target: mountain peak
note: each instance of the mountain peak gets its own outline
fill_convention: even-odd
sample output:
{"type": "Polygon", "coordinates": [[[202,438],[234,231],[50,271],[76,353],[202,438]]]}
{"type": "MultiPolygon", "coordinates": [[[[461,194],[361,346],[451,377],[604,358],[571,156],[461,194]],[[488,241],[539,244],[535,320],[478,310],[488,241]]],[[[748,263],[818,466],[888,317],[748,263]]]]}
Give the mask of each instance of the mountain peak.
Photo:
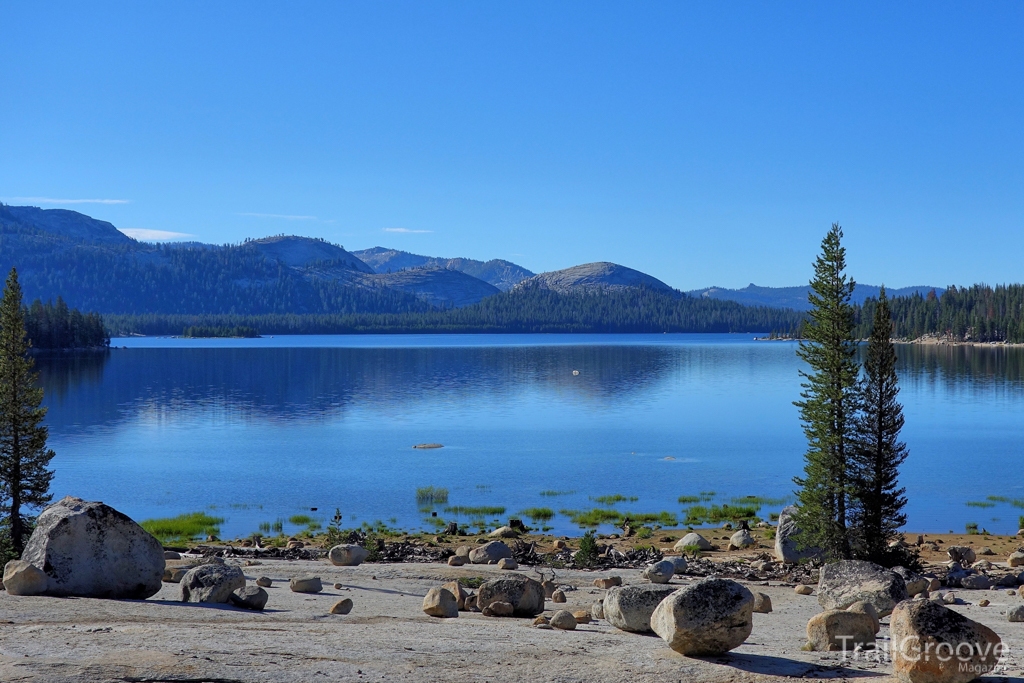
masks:
{"type": "Polygon", "coordinates": [[[583,290],[619,290],[643,286],[653,289],[668,292],[674,292],[673,288],[654,277],[631,268],[610,262],[595,262],[575,266],[560,270],[542,273],[524,281],[520,286],[532,285],[562,293],[583,290]]]}

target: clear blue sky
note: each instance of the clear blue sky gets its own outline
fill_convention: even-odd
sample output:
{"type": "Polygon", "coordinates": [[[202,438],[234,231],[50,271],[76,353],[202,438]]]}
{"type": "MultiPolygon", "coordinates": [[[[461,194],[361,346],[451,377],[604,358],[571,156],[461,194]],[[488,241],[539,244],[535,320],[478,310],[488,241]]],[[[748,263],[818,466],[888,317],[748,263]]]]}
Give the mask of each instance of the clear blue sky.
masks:
{"type": "Polygon", "coordinates": [[[49,3],[8,1],[0,5],[0,200],[80,210],[124,228],[186,233],[202,241],[223,242],[280,233],[320,236],[355,250],[379,244],[431,255],[511,259],[539,272],[597,260],[612,260],[650,273],[679,288],[806,283],[819,241],[833,220],[846,229],[851,272],[858,281],[894,285],[1024,281],[1024,3],[802,3],[383,2],[49,3]],[[54,200],[119,200],[124,203],[58,203],[54,200]]]}

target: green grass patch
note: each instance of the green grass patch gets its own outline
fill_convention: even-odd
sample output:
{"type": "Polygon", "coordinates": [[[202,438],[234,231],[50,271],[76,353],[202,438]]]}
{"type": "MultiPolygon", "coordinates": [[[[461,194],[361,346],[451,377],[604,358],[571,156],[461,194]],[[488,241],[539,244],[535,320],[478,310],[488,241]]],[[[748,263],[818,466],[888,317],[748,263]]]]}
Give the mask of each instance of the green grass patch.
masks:
{"type": "Polygon", "coordinates": [[[700,503],[702,500],[700,496],[683,495],[678,498],[678,503],[683,504],[693,504],[700,503]]]}
{"type": "Polygon", "coordinates": [[[443,508],[445,513],[457,516],[480,517],[487,517],[504,515],[506,511],[506,507],[496,506],[451,506],[443,508]]]}
{"type": "Polygon", "coordinates": [[[541,491],[539,495],[547,497],[565,496],[569,495],[573,495],[577,492],[574,490],[567,490],[563,491],[559,490],[545,490],[541,491]]]}
{"type": "Polygon", "coordinates": [[[987,496],[985,499],[994,503],[1010,503],[1011,499],[1007,497],[1003,496],[991,496],[987,496]]]}
{"type": "Polygon", "coordinates": [[[710,502],[718,494],[714,491],[701,491],[699,494],[701,501],[706,502],[710,502]]]}
{"type": "Polygon", "coordinates": [[[730,502],[737,505],[754,506],[769,506],[773,507],[786,505],[791,501],[791,497],[782,497],[776,498],[760,496],[733,497],[730,502]]]}
{"type": "Polygon", "coordinates": [[[684,510],[685,515],[684,524],[693,525],[724,522],[726,521],[735,522],[756,517],[759,507],[724,504],[720,506],[716,505],[707,506],[699,505],[692,506],[684,510]]]}
{"type": "Polygon", "coordinates": [[[283,528],[284,522],[280,519],[273,522],[263,522],[259,524],[259,530],[264,533],[283,533],[283,528]]]}
{"type": "Polygon", "coordinates": [[[448,489],[439,487],[428,486],[426,487],[420,487],[416,489],[416,494],[417,504],[421,506],[447,504],[449,493],[448,489]]]}
{"type": "Polygon", "coordinates": [[[979,534],[979,525],[976,523],[967,523],[965,527],[966,533],[969,535],[975,535],[979,534]]]}
{"type": "Polygon", "coordinates": [[[143,528],[163,543],[171,541],[188,541],[199,537],[219,534],[219,524],[225,522],[223,518],[211,516],[204,512],[194,512],[180,515],[176,517],[151,519],[140,522],[143,528]]]}
{"type": "Polygon", "coordinates": [[[612,495],[599,496],[595,497],[591,496],[589,499],[602,505],[613,505],[620,502],[637,502],[639,497],[633,496],[628,497],[620,494],[614,494],[612,495]]]}
{"type": "Polygon", "coordinates": [[[288,518],[289,523],[298,526],[307,526],[316,522],[314,518],[308,515],[304,514],[300,514],[294,515],[288,518]]]}
{"type": "Polygon", "coordinates": [[[983,508],[991,508],[996,506],[996,503],[989,501],[969,501],[965,504],[970,507],[983,508]]]}
{"type": "Polygon", "coordinates": [[[544,507],[535,507],[522,510],[519,514],[535,521],[547,521],[553,518],[555,513],[552,509],[544,507]]]}
{"type": "Polygon", "coordinates": [[[665,511],[653,513],[624,512],[608,509],[596,508],[588,511],[562,510],[561,514],[566,514],[575,525],[582,527],[595,527],[604,524],[622,525],[627,517],[632,524],[657,524],[663,526],[676,526],[678,522],[677,517],[672,513],[665,511]]]}

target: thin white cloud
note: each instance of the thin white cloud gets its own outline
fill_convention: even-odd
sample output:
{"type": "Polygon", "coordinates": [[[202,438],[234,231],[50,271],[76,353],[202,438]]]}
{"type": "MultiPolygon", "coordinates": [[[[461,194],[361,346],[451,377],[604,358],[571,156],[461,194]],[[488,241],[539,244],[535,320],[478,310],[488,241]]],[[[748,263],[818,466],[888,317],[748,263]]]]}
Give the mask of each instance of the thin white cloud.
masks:
{"type": "Polygon", "coordinates": [[[288,215],[278,214],[262,213],[244,212],[237,215],[251,217],[290,220],[317,220],[317,216],[305,215],[288,215]]]}
{"type": "Polygon", "coordinates": [[[140,241],[156,242],[165,241],[170,241],[193,237],[195,235],[184,233],[152,229],[136,228],[124,228],[118,230],[128,236],[140,241]]]}
{"type": "Polygon", "coordinates": [[[11,197],[3,199],[6,202],[13,202],[33,204],[62,205],[89,204],[103,204],[108,205],[127,204],[131,200],[119,199],[66,199],[42,197],[11,197]]]}
{"type": "Polygon", "coordinates": [[[397,227],[393,228],[383,228],[383,232],[398,233],[409,234],[413,234],[432,233],[432,230],[420,230],[397,227]]]}

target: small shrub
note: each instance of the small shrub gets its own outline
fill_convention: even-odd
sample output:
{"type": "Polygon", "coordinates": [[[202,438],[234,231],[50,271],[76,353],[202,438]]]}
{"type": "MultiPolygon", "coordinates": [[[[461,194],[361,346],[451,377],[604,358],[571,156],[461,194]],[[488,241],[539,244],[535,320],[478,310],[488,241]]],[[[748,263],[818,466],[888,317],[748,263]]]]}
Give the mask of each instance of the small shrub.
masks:
{"type": "Polygon", "coordinates": [[[588,530],[583,536],[580,541],[578,551],[573,555],[574,564],[578,567],[592,567],[597,563],[599,555],[598,545],[596,541],[596,532],[593,530],[588,530]]]}
{"type": "Polygon", "coordinates": [[[343,517],[337,507],[335,513],[328,525],[325,539],[327,547],[332,547],[347,542],[348,535],[342,533],[341,525],[343,517]]]}
{"type": "Polygon", "coordinates": [[[1018,522],[1018,529],[1024,529],[1024,516],[1020,516],[1018,522]]]}
{"type": "Polygon", "coordinates": [[[977,535],[979,532],[978,523],[966,523],[966,533],[969,535],[977,535]]]}
{"type": "Polygon", "coordinates": [[[642,527],[637,531],[636,535],[638,539],[650,539],[653,535],[653,530],[648,527],[642,527]]]}

